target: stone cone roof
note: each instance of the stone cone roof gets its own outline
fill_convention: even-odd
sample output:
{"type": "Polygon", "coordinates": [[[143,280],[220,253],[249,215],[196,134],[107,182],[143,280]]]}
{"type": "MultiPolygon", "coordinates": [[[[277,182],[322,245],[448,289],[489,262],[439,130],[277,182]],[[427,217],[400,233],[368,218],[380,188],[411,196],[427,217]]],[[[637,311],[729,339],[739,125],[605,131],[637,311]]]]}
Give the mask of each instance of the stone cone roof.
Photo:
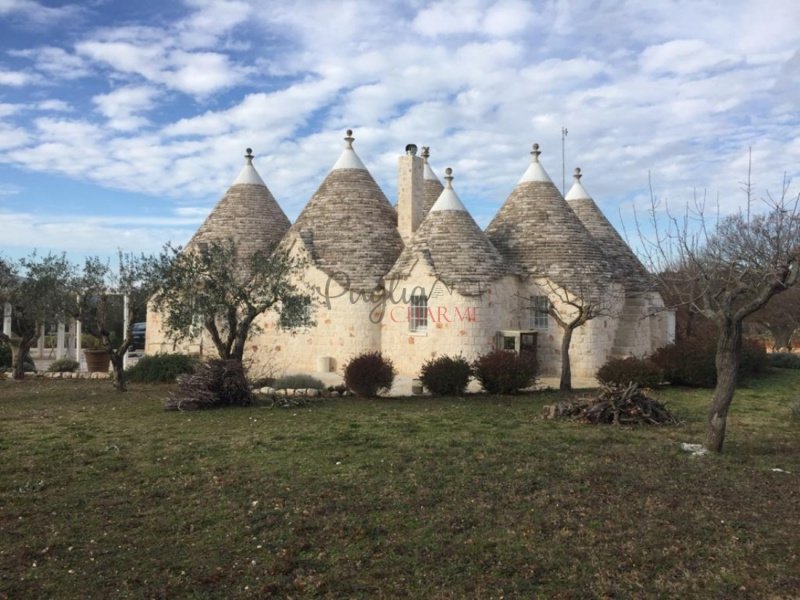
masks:
{"type": "Polygon", "coordinates": [[[339,159],[292,226],[287,237],[300,240],[308,251],[313,264],[348,289],[359,291],[371,291],[381,285],[383,277],[394,264],[403,248],[403,242],[397,230],[397,213],[352,148],[352,132],[348,129],[347,146],[339,159]]]}
{"type": "Polygon", "coordinates": [[[605,216],[583,186],[580,180],[582,175],[580,169],[576,167],[574,177],[574,183],[566,196],[567,202],[592,236],[601,247],[613,270],[614,279],[624,285],[628,291],[641,292],[653,289],[652,278],[636,255],[605,216]]]}
{"type": "Polygon", "coordinates": [[[281,240],[290,227],[289,220],[252,164],[252,151],[248,148],[245,157],[246,163],[235,180],[188,243],[186,248],[191,249],[204,242],[219,242],[231,238],[236,242],[241,264],[246,264],[250,256],[257,251],[268,252],[281,240]]]}
{"type": "Polygon", "coordinates": [[[429,147],[423,147],[422,156],[424,161],[423,182],[423,217],[428,214],[442,192],[444,187],[429,164],[428,160],[430,155],[429,147]]]}
{"type": "Polygon", "coordinates": [[[606,260],[601,247],[590,235],[575,213],[570,208],[539,162],[538,144],[534,144],[532,153],[533,161],[486,230],[487,237],[507,260],[523,269],[531,276],[545,277],[577,294],[589,287],[594,289],[607,283],[611,274],[611,269],[606,260]]]}
{"type": "Polygon", "coordinates": [[[448,183],[386,277],[387,280],[408,278],[417,261],[423,259],[431,266],[435,275],[447,286],[453,288],[464,296],[481,295],[489,283],[511,272],[507,264],[465,208],[450,184],[451,170],[447,169],[448,183]]]}

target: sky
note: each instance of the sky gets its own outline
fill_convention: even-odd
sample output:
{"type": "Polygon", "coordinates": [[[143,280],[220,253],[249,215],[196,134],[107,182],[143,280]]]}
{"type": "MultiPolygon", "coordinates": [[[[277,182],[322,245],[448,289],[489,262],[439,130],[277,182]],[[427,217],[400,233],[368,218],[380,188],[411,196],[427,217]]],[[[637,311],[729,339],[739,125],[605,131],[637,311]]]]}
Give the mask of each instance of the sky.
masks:
{"type": "Polygon", "coordinates": [[[541,144],[543,166],[560,189],[562,180],[562,127],[567,189],[575,166],[583,168],[583,185],[617,228],[635,232],[634,217],[649,208],[649,179],[657,197],[679,207],[704,194],[726,214],[742,208],[750,154],[755,198],[780,192],[783,175],[798,176],[800,161],[800,3],[795,0],[448,0],[444,1],[306,0],[84,0],[76,3],[39,0],[0,0],[0,256],[15,259],[32,253],[65,252],[74,260],[126,252],[157,253],[166,242],[185,245],[243,166],[245,147],[253,148],[256,168],[290,219],[295,219],[341,153],[345,129],[354,129],[356,151],[391,201],[395,201],[397,160],[407,143],[431,146],[431,165],[441,178],[446,167],[454,168],[454,187],[480,226],[487,226],[529,164],[531,143],[541,144]]]}

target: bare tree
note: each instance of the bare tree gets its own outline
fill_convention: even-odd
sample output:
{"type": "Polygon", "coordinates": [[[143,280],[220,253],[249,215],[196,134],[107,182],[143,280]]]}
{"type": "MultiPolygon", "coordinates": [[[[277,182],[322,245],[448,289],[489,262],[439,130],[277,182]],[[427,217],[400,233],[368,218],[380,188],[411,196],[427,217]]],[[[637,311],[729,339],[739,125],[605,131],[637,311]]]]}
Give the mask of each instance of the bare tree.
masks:
{"type": "Polygon", "coordinates": [[[251,333],[260,330],[256,320],[259,315],[272,311],[278,314],[278,325],[289,330],[314,325],[311,312],[312,296],[299,279],[304,265],[282,248],[266,253],[258,252],[243,258],[233,240],[206,243],[196,250],[181,251],[168,245],[160,257],[160,280],[157,290],[152,298],[153,308],[164,315],[163,323],[168,335],[177,341],[195,339],[204,330],[208,332],[220,358],[242,361],[246,342],[251,333]]]}
{"type": "Polygon", "coordinates": [[[772,297],[789,289],[797,280],[800,267],[800,219],[797,213],[800,196],[790,197],[788,180],[784,177],[780,197],[774,198],[768,194],[764,201],[765,212],[754,214],[751,210],[751,187],[749,180],[745,186],[747,211],[714,220],[705,212],[705,201],[696,199],[680,218],[666,210],[666,226],[659,217],[662,207],[651,191],[650,220],[654,233],[649,237],[640,233],[651,270],[658,275],[660,285],[670,292],[665,295],[673,300],[673,306],[682,305],[704,316],[716,325],[718,332],[715,360],[717,381],[708,409],[705,447],[719,453],[723,447],[727,417],[735,392],[742,345],[742,327],[744,319],[764,307],[772,297]]]}
{"type": "Polygon", "coordinates": [[[547,278],[541,284],[550,299],[545,306],[536,306],[534,297],[530,298],[532,310],[546,313],[552,317],[562,331],[561,350],[561,368],[559,389],[565,391],[572,390],[572,376],[569,352],[573,335],[576,330],[592,320],[604,316],[618,316],[623,294],[616,293],[614,287],[600,282],[591,282],[586,278],[579,278],[578,284],[569,290],[547,278]]]}

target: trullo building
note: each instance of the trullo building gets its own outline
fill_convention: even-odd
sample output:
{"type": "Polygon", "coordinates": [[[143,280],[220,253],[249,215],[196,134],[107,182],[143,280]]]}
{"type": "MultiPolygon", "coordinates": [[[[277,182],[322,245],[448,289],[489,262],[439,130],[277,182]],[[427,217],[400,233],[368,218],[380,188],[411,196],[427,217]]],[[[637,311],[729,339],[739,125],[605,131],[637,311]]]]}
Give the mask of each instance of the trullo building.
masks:
{"type": "MultiPolygon", "coordinates": [[[[416,376],[423,361],[441,354],[461,354],[470,359],[496,348],[536,351],[542,375],[555,375],[559,372],[562,330],[547,312],[548,306],[567,317],[587,300],[603,307],[599,315],[574,331],[570,353],[573,374],[590,378],[610,356],[644,355],[673,340],[675,320],[651,285],[649,274],[583,187],[579,168],[564,199],[539,161],[540,149],[534,144],[530,163],[485,232],[481,230],[459,198],[451,169],[446,169],[445,186],[430,167],[428,147],[418,157],[416,145],[409,145],[398,161],[398,199],[393,207],[353,148],[353,134],[348,129],[343,152],[292,225],[253,166],[249,149],[245,166],[188,245],[189,249],[211,239],[233,238],[246,253],[278,243],[304,260],[302,280],[316,291],[315,327],[290,333],[276,327],[272,315],[265,315],[260,324],[262,331],[249,339],[246,357],[268,372],[339,372],[350,357],[365,351],[380,351],[392,359],[401,374],[416,376]]],[[[147,353],[174,350],[161,331],[159,314],[148,313],[147,353]]],[[[211,347],[199,341],[181,349],[194,352],[211,347]]]]}

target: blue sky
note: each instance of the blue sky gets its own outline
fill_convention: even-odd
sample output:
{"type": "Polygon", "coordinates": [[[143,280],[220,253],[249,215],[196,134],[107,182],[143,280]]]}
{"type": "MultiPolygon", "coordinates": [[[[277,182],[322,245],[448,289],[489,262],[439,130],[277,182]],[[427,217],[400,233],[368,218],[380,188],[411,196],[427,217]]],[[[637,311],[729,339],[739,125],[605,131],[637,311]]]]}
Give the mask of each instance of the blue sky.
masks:
{"type": "Polygon", "coordinates": [[[95,0],[76,3],[29,0],[0,0],[0,254],[16,259],[33,251],[66,251],[76,260],[86,255],[112,256],[117,250],[156,253],[165,242],[185,243],[239,172],[245,147],[254,148],[256,167],[292,221],[340,154],[345,128],[355,129],[355,149],[391,200],[395,199],[396,159],[407,143],[431,146],[431,165],[440,174],[452,166],[459,195],[480,224],[486,226],[527,167],[531,143],[541,143],[543,165],[561,187],[561,128],[566,125],[567,182],[574,166],[582,167],[584,185],[615,225],[633,226],[633,211],[648,208],[648,172],[658,196],[678,206],[705,190],[728,213],[744,205],[741,186],[747,175],[748,148],[752,146],[754,191],[758,197],[778,190],[784,173],[794,177],[800,170],[800,4],[796,0],[582,1],[467,0],[387,2],[364,1],[186,0],[95,0]]]}

